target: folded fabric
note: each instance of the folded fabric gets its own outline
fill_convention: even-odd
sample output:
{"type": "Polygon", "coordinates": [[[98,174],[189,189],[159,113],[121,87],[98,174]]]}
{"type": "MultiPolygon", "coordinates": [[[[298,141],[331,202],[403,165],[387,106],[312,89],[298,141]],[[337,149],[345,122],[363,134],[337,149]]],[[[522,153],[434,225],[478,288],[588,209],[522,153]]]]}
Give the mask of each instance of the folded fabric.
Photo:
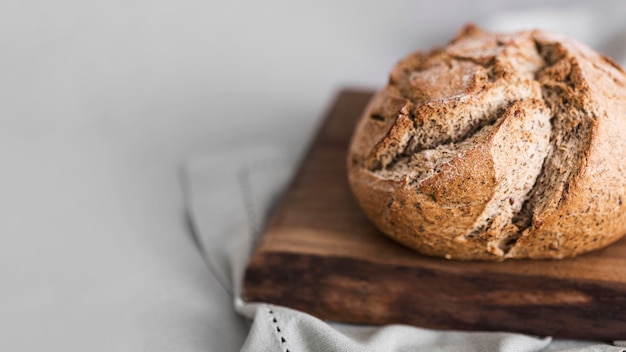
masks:
{"type": "MultiPolygon", "coordinates": [[[[549,337],[537,337],[505,332],[466,332],[433,330],[403,325],[394,325],[375,327],[325,322],[303,312],[262,302],[248,303],[241,300],[241,287],[246,261],[273,203],[287,184],[297,163],[298,156],[287,146],[255,146],[248,148],[192,159],[186,164],[184,178],[188,208],[199,250],[214,275],[233,296],[233,309],[254,321],[241,350],[246,352],[259,351],[305,352],[310,351],[382,351],[386,352],[415,351],[624,351],[624,348],[592,342],[553,340],[549,337]]],[[[216,316],[216,324],[221,320],[216,316]]]]}

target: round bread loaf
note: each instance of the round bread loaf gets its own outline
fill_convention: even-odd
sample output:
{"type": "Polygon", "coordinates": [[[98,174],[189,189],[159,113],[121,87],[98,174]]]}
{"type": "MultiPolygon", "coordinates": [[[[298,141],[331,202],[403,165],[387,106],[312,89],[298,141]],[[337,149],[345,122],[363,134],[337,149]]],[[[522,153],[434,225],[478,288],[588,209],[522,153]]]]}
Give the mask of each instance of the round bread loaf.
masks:
{"type": "Polygon", "coordinates": [[[387,236],[423,254],[461,260],[502,260],[506,258],[565,258],[603,247],[619,239],[626,231],[626,75],[621,67],[609,58],[570,38],[537,30],[508,34],[488,33],[470,24],[446,47],[426,53],[414,53],[398,63],[391,73],[387,86],[372,98],[354,132],[348,156],[349,181],[355,197],[368,218],[387,236]]]}

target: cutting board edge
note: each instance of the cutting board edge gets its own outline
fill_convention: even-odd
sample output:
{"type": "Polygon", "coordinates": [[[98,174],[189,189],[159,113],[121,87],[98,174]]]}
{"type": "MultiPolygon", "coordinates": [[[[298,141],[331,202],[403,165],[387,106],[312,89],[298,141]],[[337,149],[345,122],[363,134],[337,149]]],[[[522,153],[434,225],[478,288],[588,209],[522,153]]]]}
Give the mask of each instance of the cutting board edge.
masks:
{"type": "Polygon", "coordinates": [[[618,340],[626,338],[626,321],[622,319],[626,312],[613,309],[617,300],[621,300],[621,306],[626,308],[626,286],[600,281],[547,280],[542,277],[521,278],[518,287],[512,288],[505,274],[494,275],[477,280],[478,276],[470,276],[399,265],[391,265],[396,276],[390,278],[389,271],[377,264],[360,259],[273,251],[256,252],[246,270],[242,297],[247,302],[263,302],[291,307],[326,320],[362,324],[407,324],[425,328],[468,331],[509,331],[562,338],[571,338],[597,340],[618,340]],[[404,286],[387,291],[389,282],[405,282],[404,286]],[[468,298],[459,300],[453,292],[461,288],[468,298]],[[341,270],[346,267],[360,269],[358,273],[348,273],[341,270]],[[380,302],[380,297],[388,297],[386,301],[380,302]],[[409,278],[419,278],[421,282],[413,281],[409,278]],[[414,303],[423,299],[422,305],[414,303]],[[569,297],[557,297],[558,293],[569,297]],[[571,322],[579,325],[572,328],[571,322]]]}

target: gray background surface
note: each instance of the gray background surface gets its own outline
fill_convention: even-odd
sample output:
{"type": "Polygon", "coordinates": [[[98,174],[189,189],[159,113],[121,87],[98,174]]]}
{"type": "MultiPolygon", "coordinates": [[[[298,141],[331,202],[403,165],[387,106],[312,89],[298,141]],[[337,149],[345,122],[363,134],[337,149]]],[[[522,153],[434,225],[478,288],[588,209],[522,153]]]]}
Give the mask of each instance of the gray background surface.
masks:
{"type": "Polygon", "coordinates": [[[596,40],[597,46],[618,56],[623,37],[607,35],[622,23],[616,14],[624,14],[622,1],[328,1],[179,1],[1,1],[0,5],[0,241],[0,351],[236,351],[246,335],[246,322],[232,314],[229,298],[206,268],[189,237],[178,174],[179,166],[186,158],[271,140],[304,149],[332,97],[342,87],[377,88],[384,84],[391,66],[405,54],[445,43],[469,20],[496,28],[569,23],[570,33],[584,40],[596,40]],[[589,18],[580,14],[599,8],[603,16],[589,18]],[[533,15],[538,10],[547,10],[545,17],[533,15]]]}

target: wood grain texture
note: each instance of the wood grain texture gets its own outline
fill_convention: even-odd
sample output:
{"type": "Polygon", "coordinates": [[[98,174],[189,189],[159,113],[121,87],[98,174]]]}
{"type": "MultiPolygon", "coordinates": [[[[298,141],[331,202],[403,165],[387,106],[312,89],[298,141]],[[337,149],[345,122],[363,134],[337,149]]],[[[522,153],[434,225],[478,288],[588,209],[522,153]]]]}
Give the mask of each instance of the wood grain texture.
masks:
{"type": "Polygon", "coordinates": [[[626,339],[626,240],[621,240],[605,249],[575,258],[558,261],[511,260],[499,263],[485,262],[458,262],[419,255],[389,240],[370,224],[358,207],[350,191],[346,176],[346,152],[353,128],[372,92],[345,91],[339,94],[295,177],[277,206],[247,266],[244,282],[244,299],[249,302],[267,302],[299,309],[323,319],[344,322],[371,324],[401,323],[440,329],[510,331],[569,338],[598,339],[607,340],[626,339]]]}

